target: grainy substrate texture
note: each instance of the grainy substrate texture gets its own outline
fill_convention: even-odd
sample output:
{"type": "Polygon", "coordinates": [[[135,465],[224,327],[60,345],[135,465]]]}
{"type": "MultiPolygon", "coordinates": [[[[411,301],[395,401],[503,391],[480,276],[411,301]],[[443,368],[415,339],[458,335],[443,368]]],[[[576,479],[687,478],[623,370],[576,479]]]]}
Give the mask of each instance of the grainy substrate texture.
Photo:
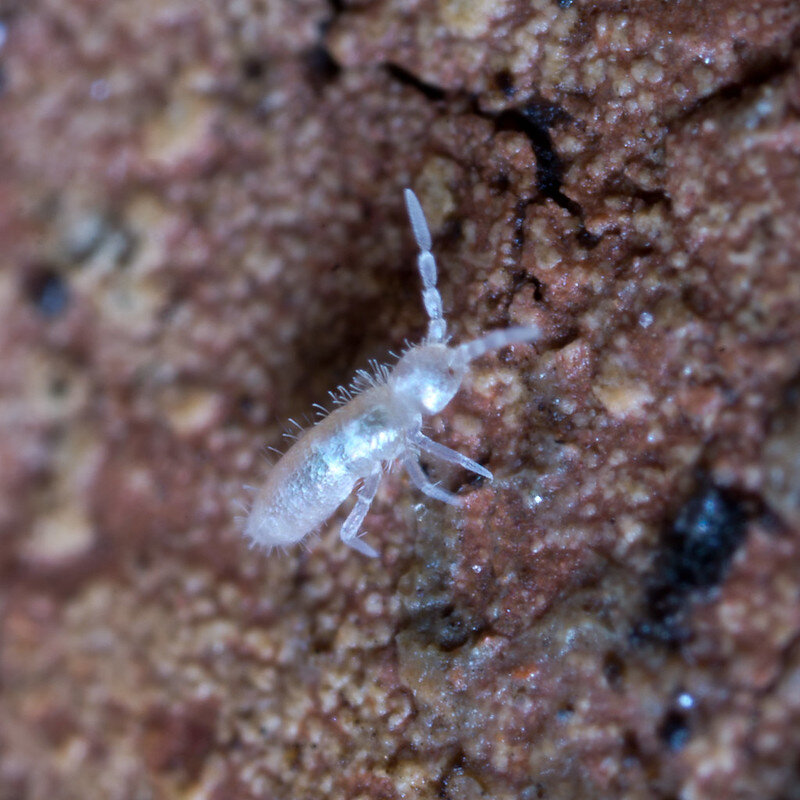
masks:
{"type": "Polygon", "coordinates": [[[795,0],[593,2],[500,0],[0,0],[0,800],[317,800],[798,799],[800,791],[800,6],[795,0]],[[261,445],[280,446],[283,420],[300,417],[355,370],[425,330],[412,242],[402,207],[402,186],[414,187],[430,217],[444,303],[455,342],[507,324],[539,323],[542,344],[509,348],[477,363],[456,400],[429,425],[432,436],[489,466],[492,484],[431,466],[437,477],[466,498],[460,510],[421,497],[398,470],[386,476],[365,526],[381,558],[370,561],[337,542],[338,515],[307,550],[269,557],[246,548],[233,521],[237,503],[268,469],[261,445]]]}

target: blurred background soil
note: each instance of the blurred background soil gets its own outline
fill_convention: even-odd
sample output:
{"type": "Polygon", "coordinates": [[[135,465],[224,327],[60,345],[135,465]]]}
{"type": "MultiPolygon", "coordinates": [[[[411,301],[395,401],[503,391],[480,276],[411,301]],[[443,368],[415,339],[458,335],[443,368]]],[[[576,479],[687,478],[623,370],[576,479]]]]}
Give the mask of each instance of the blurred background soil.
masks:
{"type": "Polygon", "coordinates": [[[800,798],[800,6],[793,0],[591,2],[585,0],[0,0],[0,800],[228,800],[478,800],[800,798]],[[476,363],[459,394],[427,432],[492,469],[493,483],[430,464],[432,475],[466,499],[457,509],[421,496],[398,469],[386,475],[364,527],[381,558],[369,561],[337,541],[341,512],[304,548],[270,556],[247,549],[234,520],[248,484],[260,484],[289,417],[300,419],[357,369],[424,335],[425,321],[401,188],[415,189],[429,217],[453,342],[511,324],[540,324],[541,344],[510,347],[476,363]]]}

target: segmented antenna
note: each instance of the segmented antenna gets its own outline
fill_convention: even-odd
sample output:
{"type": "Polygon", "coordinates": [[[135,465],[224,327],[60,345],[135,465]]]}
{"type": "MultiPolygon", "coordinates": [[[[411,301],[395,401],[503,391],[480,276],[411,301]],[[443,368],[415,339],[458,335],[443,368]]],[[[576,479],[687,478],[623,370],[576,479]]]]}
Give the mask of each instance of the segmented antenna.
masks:
{"type": "Polygon", "coordinates": [[[417,258],[417,262],[423,286],[422,298],[429,320],[427,342],[436,343],[444,341],[446,332],[446,323],[443,317],[443,313],[441,295],[436,287],[437,281],[437,272],[435,259],[430,250],[432,243],[431,236],[424,213],[418,200],[413,191],[407,188],[404,192],[406,206],[415,239],[420,251],[417,258]]]}

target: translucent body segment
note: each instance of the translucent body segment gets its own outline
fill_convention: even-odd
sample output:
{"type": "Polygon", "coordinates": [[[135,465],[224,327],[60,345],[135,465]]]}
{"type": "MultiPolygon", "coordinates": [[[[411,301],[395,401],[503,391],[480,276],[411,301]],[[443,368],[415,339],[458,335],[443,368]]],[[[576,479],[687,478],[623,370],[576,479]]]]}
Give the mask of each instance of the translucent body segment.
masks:
{"type": "Polygon", "coordinates": [[[423,300],[426,311],[431,319],[432,320],[437,320],[442,319],[442,302],[439,293],[436,289],[426,289],[423,293],[423,300]]]}
{"type": "Polygon", "coordinates": [[[405,203],[415,239],[419,247],[423,251],[430,251],[432,244],[432,240],[425,216],[417,197],[411,189],[405,188],[404,193],[405,203]]]}
{"type": "Polygon", "coordinates": [[[429,326],[427,340],[429,342],[440,342],[444,341],[446,333],[446,322],[442,319],[437,320],[431,320],[429,326]]]}
{"type": "Polygon", "coordinates": [[[420,274],[423,282],[423,286],[435,286],[437,281],[437,271],[435,259],[430,251],[421,251],[417,261],[420,274]]]}

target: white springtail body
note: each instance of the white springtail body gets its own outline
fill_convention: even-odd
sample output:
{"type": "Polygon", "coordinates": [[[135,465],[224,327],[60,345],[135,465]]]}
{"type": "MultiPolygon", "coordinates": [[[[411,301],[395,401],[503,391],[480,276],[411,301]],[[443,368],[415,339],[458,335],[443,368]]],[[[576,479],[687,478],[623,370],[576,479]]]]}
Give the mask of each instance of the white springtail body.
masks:
{"type": "Polygon", "coordinates": [[[423,286],[423,300],[429,319],[428,334],[421,344],[408,348],[391,371],[377,364],[372,376],[360,371],[352,388],[335,399],[341,405],[301,435],[271,470],[265,483],[256,494],[243,531],[252,542],[270,549],[297,543],[329,518],[362,480],[355,504],[339,531],[342,541],[367,556],[375,557],[378,553],[357,535],[374,497],[385,465],[400,460],[415,485],[430,497],[458,505],[458,496],[429,481],[418,460],[421,453],[452,463],[491,480],[491,473],[475,461],[428,438],[422,432],[423,418],[443,410],[459,389],[471,361],[491,351],[514,343],[533,342],[541,337],[538,327],[516,327],[493,331],[477,339],[450,348],[446,343],[446,331],[429,228],[419,202],[411,189],[405,189],[405,201],[419,251],[418,266],[423,286]]]}

